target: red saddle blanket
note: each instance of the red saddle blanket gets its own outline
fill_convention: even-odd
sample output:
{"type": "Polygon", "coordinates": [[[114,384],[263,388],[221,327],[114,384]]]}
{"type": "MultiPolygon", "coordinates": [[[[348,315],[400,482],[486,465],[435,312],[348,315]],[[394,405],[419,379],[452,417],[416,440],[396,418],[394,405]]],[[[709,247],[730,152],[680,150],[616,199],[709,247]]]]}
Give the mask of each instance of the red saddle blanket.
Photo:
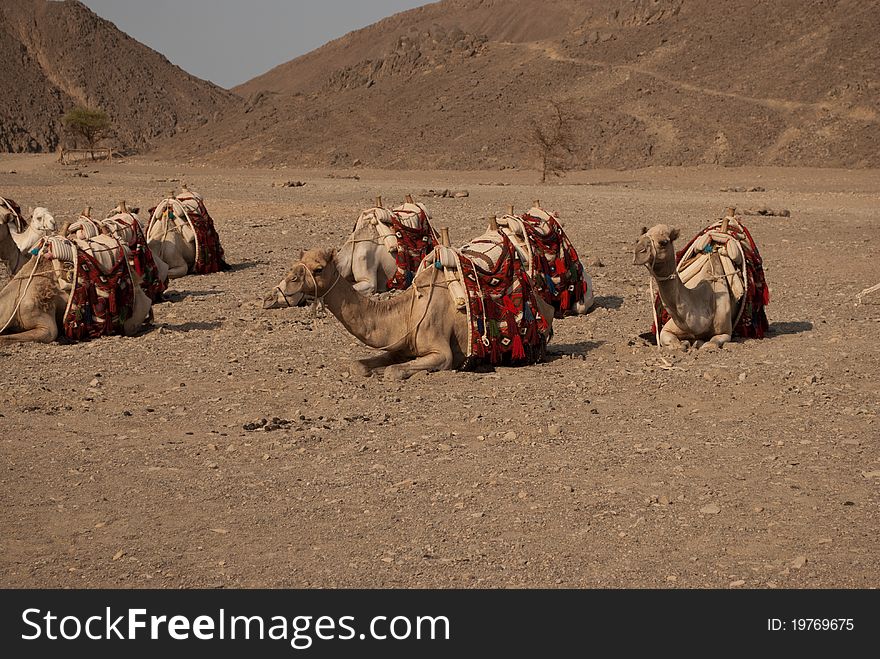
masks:
{"type": "Polygon", "coordinates": [[[544,284],[542,292],[545,300],[554,307],[556,317],[560,318],[573,311],[574,305],[584,300],[587,289],[583,267],[577,252],[555,217],[549,213],[545,213],[546,217],[537,217],[525,212],[521,217],[532,251],[534,276],[543,278],[544,284]]]}
{"type": "MultiPolygon", "coordinates": [[[[733,328],[733,335],[745,338],[763,338],[769,329],[769,324],[764,308],[770,301],[770,292],[765,280],[761,257],[757,247],[749,231],[737,217],[737,223],[731,222],[725,232],[738,241],[743,252],[745,266],[744,271],[747,282],[747,293],[740,303],[743,305],[739,320],[733,328]]],[[[701,231],[676,254],[676,262],[679,263],[692,244],[701,236],[710,232],[721,232],[720,224],[716,223],[708,226],[701,231]]],[[[654,301],[661,329],[671,316],[663,306],[658,292],[654,301]]],[[[656,326],[652,325],[651,334],[656,332],[656,326]]]]}
{"type": "Polygon", "coordinates": [[[141,279],[141,286],[145,293],[155,304],[163,301],[163,294],[167,287],[167,280],[161,280],[151,251],[138,221],[130,215],[126,218],[117,220],[131,229],[133,236],[128,245],[130,250],[132,267],[141,279]]]}
{"type": "MultiPolygon", "coordinates": [[[[230,269],[224,258],[224,251],[221,245],[220,239],[213,222],[201,198],[191,197],[198,203],[198,213],[189,212],[189,218],[196,237],[196,251],[193,272],[197,274],[206,274],[230,269]]],[[[190,198],[177,197],[182,201],[190,201],[190,198]]]]}
{"type": "Polygon", "coordinates": [[[496,233],[497,238],[482,237],[470,243],[480,249],[480,243],[495,242],[501,249],[501,254],[489,268],[475,265],[474,260],[459,251],[462,280],[467,292],[467,309],[471,333],[470,352],[464,368],[474,365],[481,359],[494,364],[506,363],[511,364],[534,363],[545,358],[548,322],[541,313],[537,303],[535,291],[514,246],[504,234],[496,233]]]}
{"type": "Polygon", "coordinates": [[[387,290],[404,290],[410,286],[416,273],[425,257],[437,245],[436,235],[425,212],[420,209],[418,213],[418,227],[412,228],[401,222],[398,211],[391,211],[391,221],[397,242],[397,249],[395,256],[397,269],[387,282],[387,290]]]}
{"type": "Polygon", "coordinates": [[[95,259],[81,249],[77,249],[77,262],[73,288],[63,322],[64,335],[71,340],[85,341],[107,335],[123,333],[123,325],[131,316],[134,303],[134,287],[122,246],[120,248],[119,259],[109,274],[104,274],[95,259]]]}

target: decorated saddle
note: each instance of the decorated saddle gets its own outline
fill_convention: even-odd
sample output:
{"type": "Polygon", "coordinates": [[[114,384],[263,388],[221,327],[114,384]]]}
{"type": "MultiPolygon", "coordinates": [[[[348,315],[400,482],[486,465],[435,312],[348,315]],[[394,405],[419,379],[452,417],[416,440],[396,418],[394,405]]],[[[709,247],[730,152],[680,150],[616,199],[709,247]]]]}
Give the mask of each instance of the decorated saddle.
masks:
{"type": "MultiPolygon", "coordinates": [[[[711,224],[698,233],[676,256],[678,274],[684,285],[692,288],[704,278],[697,275],[705,272],[708,276],[722,278],[726,282],[733,302],[733,335],[748,338],[763,338],[770,327],[763,307],[770,302],[770,292],[765,280],[761,257],[752,236],[738,217],[731,217],[711,224]],[[711,272],[712,265],[710,255],[716,252],[724,272],[711,272]]],[[[670,317],[662,303],[658,292],[654,301],[661,329],[670,317]]],[[[656,331],[656,326],[652,326],[652,333],[656,331]]]]}
{"type": "Polygon", "coordinates": [[[430,223],[430,217],[425,204],[407,202],[392,209],[377,207],[363,211],[355,226],[355,232],[368,223],[374,226],[382,243],[395,258],[397,269],[387,282],[387,289],[392,290],[402,290],[409,287],[424,258],[438,243],[436,232],[430,223]]]}
{"type": "Polygon", "coordinates": [[[128,246],[130,257],[130,264],[141,280],[141,286],[147,296],[155,303],[163,301],[163,294],[167,287],[167,279],[160,279],[159,272],[137,216],[130,212],[121,212],[103,220],[100,224],[108,230],[121,241],[128,246]]]}
{"type": "Polygon", "coordinates": [[[464,368],[470,368],[483,359],[493,364],[513,364],[534,363],[543,359],[549,335],[549,322],[542,315],[538,306],[536,295],[523,263],[513,243],[501,232],[489,232],[456,250],[438,245],[422,264],[422,269],[432,267],[445,272],[448,291],[457,306],[466,313],[470,330],[470,340],[464,368]]]}
{"type": "Polygon", "coordinates": [[[115,242],[115,247],[102,242],[71,240],[59,237],[46,238],[42,241],[39,249],[45,258],[52,259],[62,289],[70,292],[63,319],[63,333],[70,340],[84,341],[107,335],[124,333],[124,324],[132,315],[135,291],[126,248],[110,236],[104,236],[115,242]]]}
{"type": "Polygon", "coordinates": [[[166,199],[150,210],[151,219],[147,231],[149,236],[153,224],[160,219],[165,218],[177,228],[188,239],[188,231],[193,237],[195,248],[195,261],[191,273],[206,274],[231,269],[224,259],[224,252],[212,218],[205,207],[202,196],[186,189],[175,197],[166,199]]]}
{"type": "Polygon", "coordinates": [[[585,272],[577,252],[566,235],[556,216],[536,207],[521,215],[505,215],[497,220],[500,230],[510,238],[521,252],[524,262],[528,264],[528,273],[544,300],[554,307],[555,317],[560,318],[572,312],[577,303],[593,304],[593,293],[592,280],[585,272]]]}

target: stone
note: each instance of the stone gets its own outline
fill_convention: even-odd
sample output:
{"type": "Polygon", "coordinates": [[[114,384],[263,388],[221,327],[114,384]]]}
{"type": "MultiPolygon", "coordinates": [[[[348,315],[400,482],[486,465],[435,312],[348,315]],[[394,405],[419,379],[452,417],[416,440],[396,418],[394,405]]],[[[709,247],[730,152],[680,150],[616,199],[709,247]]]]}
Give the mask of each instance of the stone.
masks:
{"type": "Polygon", "coordinates": [[[712,503],[705,505],[700,508],[700,513],[705,514],[716,514],[720,513],[721,509],[717,504],[712,503]]]}

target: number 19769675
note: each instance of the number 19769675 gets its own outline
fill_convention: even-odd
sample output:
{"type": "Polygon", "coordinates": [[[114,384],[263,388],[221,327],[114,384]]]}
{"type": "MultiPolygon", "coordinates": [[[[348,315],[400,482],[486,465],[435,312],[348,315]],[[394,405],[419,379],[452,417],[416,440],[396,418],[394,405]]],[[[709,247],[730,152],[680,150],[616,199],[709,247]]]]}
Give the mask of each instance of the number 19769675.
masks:
{"type": "Polygon", "coordinates": [[[854,628],[854,620],[850,618],[794,618],[787,620],[783,620],[776,618],[770,618],[768,621],[768,631],[852,631],[854,628]]]}

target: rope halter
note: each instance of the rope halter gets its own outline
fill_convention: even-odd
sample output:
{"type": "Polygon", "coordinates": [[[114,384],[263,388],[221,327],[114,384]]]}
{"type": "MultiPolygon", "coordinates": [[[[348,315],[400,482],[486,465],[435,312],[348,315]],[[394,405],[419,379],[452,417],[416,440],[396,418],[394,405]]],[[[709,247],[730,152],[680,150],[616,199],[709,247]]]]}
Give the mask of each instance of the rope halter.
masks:
{"type": "MultiPolygon", "coordinates": [[[[317,314],[319,306],[322,311],[325,309],[324,299],[333,289],[341,279],[341,275],[337,271],[335,280],[322,295],[318,296],[318,285],[313,272],[304,262],[300,261],[292,266],[295,273],[300,266],[311,280],[313,289],[311,293],[308,292],[303,288],[302,293],[307,300],[310,296],[313,300],[312,309],[312,315],[314,318],[317,314]]],[[[282,290],[280,286],[276,286],[274,289],[280,292],[288,307],[294,306],[290,302],[287,294],[282,290]]],[[[304,281],[307,278],[303,276],[304,281]]]]}

